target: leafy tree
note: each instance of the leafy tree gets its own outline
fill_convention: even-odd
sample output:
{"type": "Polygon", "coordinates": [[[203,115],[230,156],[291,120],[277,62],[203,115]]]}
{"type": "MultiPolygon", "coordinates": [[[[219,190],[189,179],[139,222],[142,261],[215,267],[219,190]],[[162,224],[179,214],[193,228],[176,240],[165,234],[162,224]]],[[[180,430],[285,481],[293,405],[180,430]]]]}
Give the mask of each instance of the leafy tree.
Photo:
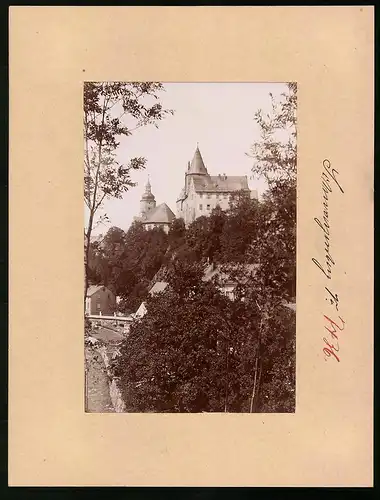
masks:
{"type": "Polygon", "coordinates": [[[255,118],[261,130],[261,140],[252,145],[251,154],[255,161],[252,170],[255,175],[264,177],[267,181],[269,187],[260,205],[258,223],[259,231],[256,243],[250,249],[250,254],[255,253],[260,263],[260,271],[256,277],[261,279],[263,288],[269,293],[274,293],[286,299],[295,296],[296,262],[296,168],[297,164],[296,127],[297,84],[289,83],[287,92],[282,94],[282,98],[277,102],[272,97],[272,112],[265,117],[260,109],[256,114],[255,118]]]}
{"type": "Polygon", "coordinates": [[[97,255],[96,270],[101,277],[102,282],[114,290],[121,299],[119,306],[119,310],[126,313],[135,312],[148,293],[150,282],[163,264],[168,244],[168,236],[161,228],[155,228],[147,231],[140,222],[134,222],[125,234],[120,228],[111,228],[104,238],[97,255]]]}
{"type": "Polygon", "coordinates": [[[257,220],[258,204],[257,200],[251,200],[248,193],[238,191],[232,198],[231,207],[224,212],[218,205],[208,217],[202,216],[198,218],[185,229],[182,222],[177,221],[169,235],[171,255],[167,258],[173,258],[173,252],[177,259],[190,262],[218,263],[239,262],[245,262],[248,248],[257,232],[257,220]]]}
{"type": "Polygon", "coordinates": [[[287,92],[283,93],[280,100],[276,101],[270,93],[272,107],[271,112],[265,115],[262,110],[258,110],[255,114],[255,120],[259,126],[261,132],[261,136],[260,140],[254,142],[248,155],[254,159],[254,163],[252,171],[255,176],[265,178],[269,186],[274,182],[279,181],[295,181],[296,176],[297,158],[296,136],[297,84],[292,82],[287,85],[287,92]]]}
{"type": "Polygon", "coordinates": [[[143,126],[151,124],[157,127],[158,122],[173,112],[169,110],[165,110],[158,101],[159,94],[163,89],[162,83],[150,82],[143,83],[137,82],[113,82],[109,83],[99,82],[85,82],[84,87],[84,199],[89,215],[87,227],[85,231],[85,294],[86,298],[89,279],[88,270],[89,252],[92,232],[96,215],[104,200],[110,197],[121,198],[124,192],[135,185],[131,177],[131,172],[145,167],[145,159],[141,157],[132,159],[126,164],[120,164],[117,159],[116,152],[119,145],[119,138],[131,135],[133,131],[143,126]]]}
{"type": "Polygon", "coordinates": [[[170,249],[172,253],[182,245],[184,244],[185,235],[186,233],[186,229],[184,221],[182,218],[177,218],[172,221],[168,234],[168,241],[170,249]]]}
{"type": "Polygon", "coordinates": [[[224,230],[227,217],[226,213],[218,206],[213,209],[208,220],[208,228],[209,236],[208,234],[206,253],[205,257],[207,258],[208,262],[214,262],[221,250],[221,240],[224,230]]]}
{"type": "MultiPolygon", "coordinates": [[[[220,237],[220,249],[217,255],[216,260],[221,263],[243,262],[247,262],[247,253],[258,232],[258,212],[259,210],[258,201],[250,198],[250,195],[243,191],[239,191],[233,195],[229,209],[226,212],[226,218],[222,233],[220,237]]],[[[248,262],[256,262],[253,254],[248,262]]]]}
{"type": "Polygon", "coordinates": [[[162,265],[168,246],[168,236],[162,228],[154,228],[146,232],[146,244],[144,256],[141,262],[141,271],[143,276],[150,280],[152,280],[155,275],[162,265]]]}
{"type": "Polygon", "coordinates": [[[184,261],[197,262],[213,262],[217,257],[221,249],[221,237],[226,219],[226,213],[217,206],[208,217],[202,216],[196,219],[190,224],[185,233],[185,237],[182,244],[177,252],[178,258],[184,261]]]}
{"type": "Polygon", "coordinates": [[[106,284],[103,279],[103,256],[101,248],[98,241],[90,243],[88,258],[88,267],[87,269],[89,284],[98,284],[102,283],[106,284]]]}
{"type": "Polygon", "coordinates": [[[297,89],[296,84],[289,83],[288,92],[283,94],[281,100],[277,103],[272,97],[272,113],[266,116],[260,110],[256,113],[255,118],[261,130],[261,140],[252,145],[251,154],[255,161],[252,170],[255,175],[264,177],[268,184],[268,190],[264,195],[258,211],[258,230],[257,235],[247,253],[247,259],[257,260],[258,266],[255,275],[246,285],[245,300],[247,305],[256,306],[260,312],[259,337],[259,347],[256,352],[255,371],[256,375],[252,389],[251,403],[250,407],[251,411],[294,411],[295,403],[295,314],[283,305],[295,297],[296,271],[296,172],[297,160],[296,137],[296,107],[297,89]]]}
{"type": "Polygon", "coordinates": [[[270,319],[265,325],[267,329],[263,343],[263,350],[267,351],[263,357],[261,387],[255,402],[259,411],[267,413],[275,412],[280,413],[287,413],[295,411],[295,387],[296,383],[295,376],[296,373],[295,316],[294,312],[284,307],[279,306],[270,319]]]}
{"type": "Polygon", "coordinates": [[[293,182],[285,181],[278,181],[264,194],[259,213],[259,238],[251,250],[257,256],[260,263],[260,269],[258,274],[267,293],[274,293],[286,300],[294,299],[296,292],[296,191],[293,182]]]}
{"type": "MultiPolygon", "coordinates": [[[[130,411],[155,411],[186,412],[213,411],[246,412],[278,411],[283,412],[294,411],[295,397],[294,388],[295,362],[294,313],[283,305],[284,292],[278,288],[269,286],[264,282],[260,267],[248,276],[244,261],[229,274],[239,283],[235,301],[230,301],[218,291],[218,282],[203,283],[204,261],[194,264],[175,258],[171,263],[168,279],[169,287],[165,292],[153,297],[145,297],[148,312],[145,317],[134,325],[124,344],[116,369],[130,411]]],[[[255,204],[252,212],[258,212],[255,204]]]]}
{"type": "Polygon", "coordinates": [[[127,404],[127,412],[194,412],[209,411],[250,412],[292,412],[295,408],[295,313],[285,305],[295,297],[296,257],[296,184],[295,180],[296,150],[292,149],[292,140],[283,142],[281,132],[289,134],[288,128],[295,124],[295,87],[290,84],[288,93],[280,103],[273,102],[273,116],[255,115],[264,137],[259,148],[253,148],[255,156],[254,173],[266,177],[269,187],[260,202],[253,200],[243,192],[236,193],[228,210],[223,211],[218,207],[207,217],[199,217],[186,229],[182,219],[174,221],[168,235],[159,230],[146,231],[141,223],[134,223],[125,235],[115,230],[105,237],[102,256],[111,264],[105,271],[122,297],[122,311],[135,312],[142,301],[146,301],[147,314],[132,325],[130,333],[123,343],[114,368],[127,404]],[[235,300],[230,300],[220,292],[221,279],[215,278],[210,282],[203,281],[204,266],[210,262],[221,265],[228,279],[236,281],[235,300]],[[148,296],[148,288],[157,279],[168,281],[169,285],[164,292],[154,296],[148,296]]]}
{"type": "MultiPolygon", "coordinates": [[[[147,314],[132,326],[129,334],[123,343],[114,368],[129,412],[251,412],[294,411],[294,314],[279,303],[272,309],[266,323],[263,316],[270,310],[263,311],[258,302],[251,300],[241,300],[231,301],[221,294],[214,283],[202,281],[203,269],[202,265],[186,264],[177,260],[173,265],[169,278],[169,285],[163,293],[147,298],[147,314]]],[[[255,294],[250,284],[245,291],[248,299],[252,299],[255,294]]]]}
{"type": "Polygon", "coordinates": [[[183,259],[187,259],[190,261],[201,262],[207,258],[209,234],[209,218],[205,216],[201,216],[196,219],[188,226],[185,237],[185,248],[182,248],[181,254],[183,259]]]}
{"type": "Polygon", "coordinates": [[[124,231],[117,227],[111,227],[108,231],[103,239],[101,246],[102,255],[103,283],[112,289],[117,295],[119,292],[119,281],[123,268],[123,255],[125,251],[125,241],[126,235],[124,231]]]}
{"type": "Polygon", "coordinates": [[[225,358],[218,345],[218,340],[227,335],[228,326],[226,322],[221,320],[220,314],[225,308],[227,299],[219,293],[212,283],[204,283],[201,278],[203,270],[196,266],[188,266],[178,261],[175,265],[175,270],[169,278],[169,288],[163,292],[147,299],[147,315],[133,326],[121,349],[121,354],[117,361],[115,372],[120,379],[120,384],[129,411],[158,412],[183,412],[224,411],[226,384],[226,365],[225,358]]]}

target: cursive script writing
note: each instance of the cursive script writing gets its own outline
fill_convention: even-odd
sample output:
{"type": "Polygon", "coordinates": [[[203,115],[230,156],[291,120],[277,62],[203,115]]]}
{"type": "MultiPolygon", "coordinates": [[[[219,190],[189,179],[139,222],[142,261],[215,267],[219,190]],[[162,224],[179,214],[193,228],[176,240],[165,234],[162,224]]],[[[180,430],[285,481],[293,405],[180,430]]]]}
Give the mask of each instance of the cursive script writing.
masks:
{"type": "MultiPolygon", "coordinates": [[[[315,217],[314,221],[323,233],[323,260],[320,261],[312,257],[312,261],[321,272],[323,277],[331,282],[333,274],[333,267],[337,264],[331,253],[331,241],[330,202],[330,196],[333,192],[333,188],[343,193],[345,193],[338,179],[339,173],[336,169],[332,168],[330,160],[325,159],[322,164],[323,167],[321,175],[322,199],[322,217],[315,217]]],[[[323,337],[323,352],[325,360],[330,358],[340,362],[339,351],[339,333],[345,329],[345,321],[340,315],[336,318],[330,314],[323,314],[325,325],[325,329],[329,334],[328,338],[323,337]]],[[[324,287],[326,294],[325,300],[337,311],[339,310],[339,299],[338,294],[331,291],[330,285],[324,287]]]]}
{"type": "Polygon", "coordinates": [[[331,279],[332,270],[332,266],[336,264],[330,253],[330,233],[329,210],[329,196],[332,191],[332,181],[336,184],[342,193],[344,192],[337,179],[337,174],[340,174],[336,169],[332,169],[330,161],[325,159],[323,162],[323,170],[321,175],[322,185],[323,211],[322,222],[318,217],[313,219],[323,232],[324,238],[324,265],[320,263],[317,259],[313,258],[312,261],[328,279],[331,279]]]}
{"type": "Polygon", "coordinates": [[[330,339],[323,338],[324,343],[327,347],[323,347],[323,353],[328,357],[332,356],[337,360],[335,361],[341,362],[337,354],[336,354],[339,350],[339,337],[336,332],[344,330],[345,326],[345,321],[339,315],[339,319],[342,325],[340,326],[328,316],[324,315],[325,320],[328,322],[328,326],[325,326],[325,329],[330,333],[330,339]]]}

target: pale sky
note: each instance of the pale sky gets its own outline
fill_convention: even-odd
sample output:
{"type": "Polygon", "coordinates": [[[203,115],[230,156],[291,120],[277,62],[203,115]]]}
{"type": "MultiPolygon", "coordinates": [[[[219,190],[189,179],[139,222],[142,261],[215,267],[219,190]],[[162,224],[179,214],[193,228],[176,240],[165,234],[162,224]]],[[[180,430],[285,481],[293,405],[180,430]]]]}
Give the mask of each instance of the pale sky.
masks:
{"type": "Polygon", "coordinates": [[[270,111],[270,92],[275,97],[286,91],[286,84],[279,83],[163,83],[166,90],[160,97],[163,107],[175,110],[174,116],[169,116],[159,123],[158,130],[153,126],[147,126],[135,131],[132,136],[122,139],[118,152],[118,158],[121,163],[127,163],[130,158],[140,156],[147,158],[146,170],[133,173],[133,180],[139,184],[131,189],[120,200],[112,199],[105,202],[102,213],[106,213],[110,220],[110,224],[97,226],[93,234],[105,234],[109,227],[116,226],[126,231],[139,211],[139,202],[149,174],[153,193],[158,204],[165,202],[176,215],[176,200],[184,184],[184,176],[188,161],[191,161],[198,142],[203,159],[210,175],[247,175],[251,189],[257,189],[260,196],[265,189],[265,184],[262,179],[250,178],[253,160],[245,155],[250,149],[250,145],[260,138],[259,131],[254,119],[254,113],[259,109],[270,111]]]}

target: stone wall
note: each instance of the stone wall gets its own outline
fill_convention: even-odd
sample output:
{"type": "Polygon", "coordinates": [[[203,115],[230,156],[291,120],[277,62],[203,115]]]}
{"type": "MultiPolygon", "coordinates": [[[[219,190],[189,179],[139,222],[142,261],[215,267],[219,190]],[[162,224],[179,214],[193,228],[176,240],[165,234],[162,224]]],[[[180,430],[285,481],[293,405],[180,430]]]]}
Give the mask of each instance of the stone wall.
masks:
{"type": "Polygon", "coordinates": [[[98,349],[101,355],[106,368],[109,381],[109,388],[110,396],[115,413],[121,413],[125,412],[125,404],[122,397],[121,392],[117,385],[117,380],[113,376],[110,369],[110,365],[108,356],[106,352],[106,348],[103,346],[98,349]]]}

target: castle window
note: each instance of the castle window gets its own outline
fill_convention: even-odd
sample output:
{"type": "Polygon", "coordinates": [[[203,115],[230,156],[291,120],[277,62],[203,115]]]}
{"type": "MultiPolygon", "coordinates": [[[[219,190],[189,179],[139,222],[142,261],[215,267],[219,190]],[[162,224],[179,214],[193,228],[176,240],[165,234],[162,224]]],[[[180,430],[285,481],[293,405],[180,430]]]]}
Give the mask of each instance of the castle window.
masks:
{"type": "Polygon", "coordinates": [[[207,199],[211,199],[211,195],[209,192],[207,195],[207,199]]]}
{"type": "Polygon", "coordinates": [[[210,204],[207,204],[207,210],[210,210],[210,204]]]}
{"type": "Polygon", "coordinates": [[[199,210],[202,210],[203,208],[202,204],[199,205],[199,210]]]}

